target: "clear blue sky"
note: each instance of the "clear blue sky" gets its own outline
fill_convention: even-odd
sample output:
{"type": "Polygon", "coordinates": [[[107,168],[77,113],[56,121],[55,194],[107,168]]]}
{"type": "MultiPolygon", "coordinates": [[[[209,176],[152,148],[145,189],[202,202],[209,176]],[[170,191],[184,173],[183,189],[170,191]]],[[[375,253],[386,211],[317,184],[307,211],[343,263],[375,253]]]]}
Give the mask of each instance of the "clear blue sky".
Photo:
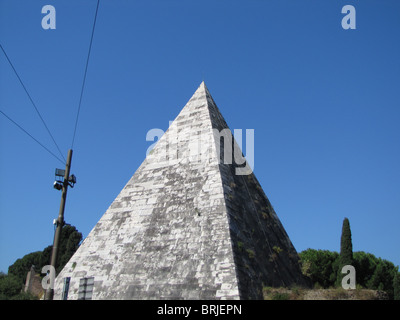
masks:
{"type": "MultiPolygon", "coordinates": [[[[166,129],[204,79],[230,129],[255,129],[255,173],[298,252],[310,248],[339,251],[342,222],[345,217],[350,219],[354,251],[366,251],[400,265],[400,42],[400,0],[388,0],[304,0],[134,1],[101,0],[72,159],[72,170],[78,181],[74,189],[69,189],[65,219],[86,236],[145,158],[146,150],[153,143],[145,140],[147,131],[154,128],[166,129]],[[348,4],[356,7],[356,30],[344,30],[341,25],[343,6],[348,4]]],[[[0,0],[0,41],[21,77],[65,157],[70,147],[96,4],[96,0],[77,1],[0,0]],[[56,10],[56,30],[44,30],[41,25],[43,5],[52,4],[56,10]]],[[[53,189],[54,170],[64,166],[0,114],[0,271],[5,272],[16,259],[52,244],[54,231],[52,221],[58,214],[61,193],[53,189]]],[[[58,152],[2,52],[0,50],[0,109],[58,156],[58,152]]]]}

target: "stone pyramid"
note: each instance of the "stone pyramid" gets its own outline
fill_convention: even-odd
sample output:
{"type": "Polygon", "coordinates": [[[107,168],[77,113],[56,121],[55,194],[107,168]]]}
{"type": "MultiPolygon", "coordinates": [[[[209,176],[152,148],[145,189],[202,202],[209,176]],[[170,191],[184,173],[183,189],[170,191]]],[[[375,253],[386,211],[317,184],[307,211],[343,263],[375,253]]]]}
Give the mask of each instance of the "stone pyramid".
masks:
{"type": "Polygon", "coordinates": [[[232,161],[224,160],[229,152],[242,154],[231,134],[221,137],[217,133],[228,132],[228,127],[207,88],[203,82],[87,237],[56,279],[54,299],[60,299],[68,292],[68,299],[76,299],[84,297],[94,299],[262,299],[262,286],[277,286],[306,285],[299,266],[297,253],[269,201],[248,165],[230,153],[232,161]],[[67,278],[70,286],[64,286],[67,278]],[[88,289],[84,285],[90,282],[88,289]]]}

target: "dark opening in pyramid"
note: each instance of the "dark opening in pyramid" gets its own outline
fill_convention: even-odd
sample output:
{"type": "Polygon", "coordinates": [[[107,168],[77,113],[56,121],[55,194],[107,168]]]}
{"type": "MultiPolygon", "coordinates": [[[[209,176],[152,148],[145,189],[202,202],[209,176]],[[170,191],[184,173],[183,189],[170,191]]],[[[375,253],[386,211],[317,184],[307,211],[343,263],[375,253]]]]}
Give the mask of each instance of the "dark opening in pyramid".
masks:
{"type": "Polygon", "coordinates": [[[217,134],[229,128],[203,82],[160,140],[149,154],[58,276],[55,287],[55,299],[60,299],[68,295],[68,299],[262,299],[262,286],[278,286],[307,285],[299,266],[297,253],[274,210],[251,169],[234,155],[230,157],[233,161],[226,161],[227,152],[240,152],[235,141],[217,134]],[[226,144],[233,146],[230,151],[226,144]]]}

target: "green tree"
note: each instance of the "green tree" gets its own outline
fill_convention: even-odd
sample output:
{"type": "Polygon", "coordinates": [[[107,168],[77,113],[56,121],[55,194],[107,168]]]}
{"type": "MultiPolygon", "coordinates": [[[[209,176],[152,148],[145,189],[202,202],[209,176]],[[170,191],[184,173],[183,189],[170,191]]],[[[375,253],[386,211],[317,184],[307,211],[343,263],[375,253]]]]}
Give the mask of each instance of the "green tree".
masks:
{"type": "MultiPolygon", "coordinates": [[[[33,264],[36,273],[40,273],[43,267],[50,264],[52,249],[51,244],[42,251],[38,251],[27,254],[21,258],[16,260],[8,269],[8,275],[3,275],[0,280],[3,281],[3,291],[0,290],[0,299],[25,299],[33,297],[23,293],[20,293],[22,288],[25,283],[27,274],[33,264]],[[12,288],[18,287],[18,297],[12,289],[12,288]]],[[[58,259],[56,266],[56,273],[59,273],[75,252],[79,246],[82,239],[82,234],[76,230],[75,226],[65,225],[62,230],[60,238],[58,259]]]]}
{"type": "Polygon", "coordinates": [[[337,262],[339,255],[337,252],[332,252],[327,250],[323,250],[307,249],[299,254],[302,266],[302,270],[304,275],[310,278],[314,286],[320,286],[324,288],[328,288],[334,285],[336,279],[337,269],[337,262]]]}
{"type": "Polygon", "coordinates": [[[13,275],[7,275],[3,274],[1,275],[0,276],[0,300],[6,300],[11,298],[14,296],[18,295],[21,291],[22,289],[22,285],[19,278],[13,275]]]}
{"type": "Polygon", "coordinates": [[[348,265],[353,265],[354,260],[353,259],[352,239],[350,225],[348,218],[344,218],[342,226],[342,230],[340,246],[340,254],[339,256],[338,267],[336,285],[340,287],[343,276],[342,271],[343,266],[348,265]]]}
{"type": "Polygon", "coordinates": [[[395,300],[400,300],[400,273],[398,272],[396,272],[394,277],[393,284],[393,289],[394,293],[393,298],[395,300]]]}
{"type": "Polygon", "coordinates": [[[350,228],[350,224],[348,218],[345,218],[343,222],[342,229],[341,241],[340,252],[340,259],[339,259],[341,266],[348,265],[352,265],[353,263],[353,256],[352,241],[352,237],[350,228]]]}
{"type": "Polygon", "coordinates": [[[67,225],[63,227],[62,232],[60,238],[60,243],[58,259],[56,267],[56,272],[59,273],[75,252],[78,248],[82,239],[82,234],[76,230],[74,226],[67,225]]]}
{"type": "MultiPolygon", "coordinates": [[[[399,268],[389,261],[377,257],[370,253],[361,251],[353,253],[353,265],[356,270],[356,285],[369,289],[386,291],[390,299],[400,299],[400,277],[399,268]]],[[[308,249],[299,253],[302,265],[303,274],[310,278],[314,286],[328,288],[334,285],[339,285],[336,280],[336,276],[341,269],[339,266],[340,257],[338,253],[325,250],[308,249]]]]}
{"type": "Polygon", "coordinates": [[[397,273],[397,267],[395,267],[393,263],[383,259],[379,258],[379,262],[376,267],[370,279],[367,283],[367,287],[371,289],[378,290],[382,290],[388,293],[390,299],[394,299],[394,279],[397,273]]]}
{"type": "Polygon", "coordinates": [[[368,282],[371,278],[380,260],[372,254],[361,251],[358,252],[354,252],[353,256],[354,258],[353,265],[356,270],[356,282],[358,285],[366,288],[368,282]]]}
{"type": "Polygon", "coordinates": [[[51,263],[52,245],[49,245],[42,251],[39,259],[39,264],[37,270],[40,271],[42,267],[43,266],[48,265],[51,263]]]}
{"type": "Polygon", "coordinates": [[[21,285],[25,283],[27,273],[30,269],[32,265],[37,266],[39,265],[41,253],[40,251],[38,251],[27,254],[21,258],[17,259],[8,269],[8,274],[14,276],[18,279],[21,284],[21,285]]]}

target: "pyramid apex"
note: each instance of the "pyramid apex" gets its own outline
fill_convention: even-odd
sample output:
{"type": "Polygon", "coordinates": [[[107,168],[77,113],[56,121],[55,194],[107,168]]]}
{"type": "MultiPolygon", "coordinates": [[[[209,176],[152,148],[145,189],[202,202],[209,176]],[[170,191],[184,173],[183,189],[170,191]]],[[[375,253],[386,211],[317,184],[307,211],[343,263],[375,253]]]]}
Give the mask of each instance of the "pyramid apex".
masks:
{"type": "Polygon", "coordinates": [[[201,91],[207,94],[210,94],[208,89],[206,85],[204,79],[200,84],[197,90],[196,91],[196,92],[201,91]]]}
{"type": "Polygon", "coordinates": [[[205,84],[204,80],[203,80],[198,87],[193,95],[194,97],[197,94],[202,94],[200,95],[206,94],[207,96],[207,92],[209,95],[209,92],[207,86],[205,84]]]}
{"type": "Polygon", "coordinates": [[[203,80],[200,85],[199,88],[204,89],[206,89],[207,88],[205,84],[204,80],[203,80]]]}

